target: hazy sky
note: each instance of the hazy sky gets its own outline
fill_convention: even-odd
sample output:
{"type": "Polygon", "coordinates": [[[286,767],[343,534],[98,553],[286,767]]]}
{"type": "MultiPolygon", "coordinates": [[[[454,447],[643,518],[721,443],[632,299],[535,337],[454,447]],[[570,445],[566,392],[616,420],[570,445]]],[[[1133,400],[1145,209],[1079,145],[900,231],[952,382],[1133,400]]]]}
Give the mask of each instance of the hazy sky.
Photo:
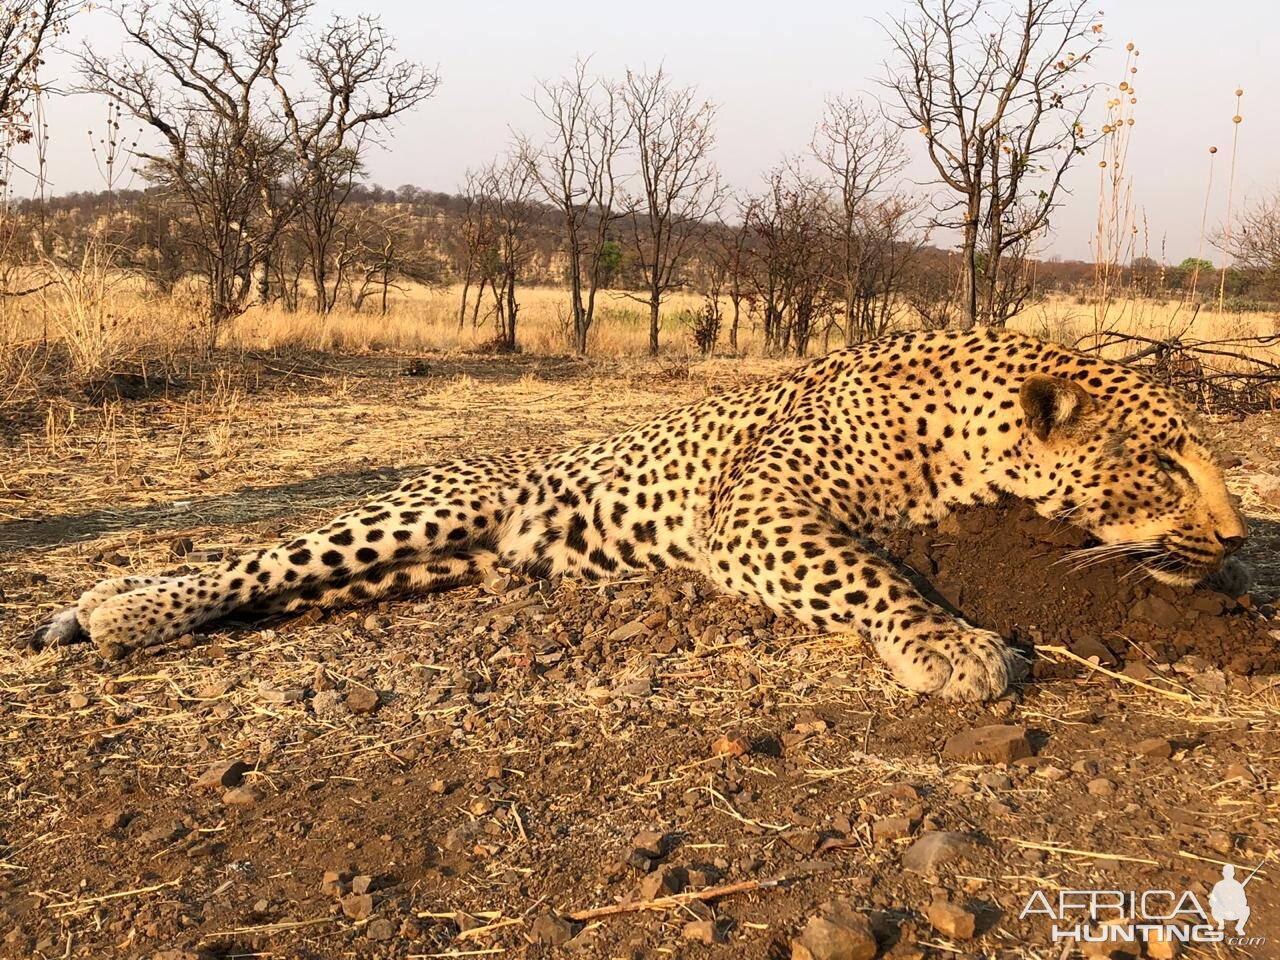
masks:
{"type": "MultiPolygon", "coordinates": [[[[716,162],[731,185],[754,189],[764,169],[805,146],[828,93],[878,93],[889,45],[877,22],[901,11],[899,3],[727,0],[654,0],[638,5],[569,0],[430,3],[405,0],[345,0],[320,4],[319,13],[379,13],[405,56],[437,66],[442,80],[437,96],[399,122],[385,149],[369,157],[370,180],[390,187],[407,183],[452,192],[467,167],[481,164],[507,144],[512,129],[538,132],[539,119],[528,99],[535,79],[561,76],[579,55],[591,55],[593,68],[604,74],[662,63],[675,81],[693,85],[719,105],[716,162]]],[[[1146,217],[1151,255],[1159,257],[1162,240],[1172,262],[1195,253],[1204,198],[1209,144],[1219,147],[1210,222],[1220,221],[1225,212],[1235,87],[1245,88],[1235,193],[1237,201],[1280,183],[1280,1],[1244,0],[1212,5],[1186,0],[1122,0],[1100,3],[1109,44],[1093,74],[1098,80],[1120,81],[1126,41],[1141,50],[1136,86],[1139,100],[1129,162],[1137,202],[1146,217]]],[[[51,136],[49,172],[52,193],[103,187],[88,151],[88,129],[102,126],[103,107],[90,96],[55,99],[48,108],[51,136]]],[[[1084,161],[1044,253],[1088,259],[1097,214],[1096,157],[1084,161]]],[[[82,18],[63,46],[77,46],[86,36],[105,47],[114,35],[108,15],[93,11],[82,18]]],[[[49,74],[64,89],[75,82],[66,56],[50,59],[49,74]]],[[[1101,123],[1105,93],[1096,96],[1092,117],[1101,123]]],[[[910,172],[924,180],[926,167],[915,164],[910,172]]]]}

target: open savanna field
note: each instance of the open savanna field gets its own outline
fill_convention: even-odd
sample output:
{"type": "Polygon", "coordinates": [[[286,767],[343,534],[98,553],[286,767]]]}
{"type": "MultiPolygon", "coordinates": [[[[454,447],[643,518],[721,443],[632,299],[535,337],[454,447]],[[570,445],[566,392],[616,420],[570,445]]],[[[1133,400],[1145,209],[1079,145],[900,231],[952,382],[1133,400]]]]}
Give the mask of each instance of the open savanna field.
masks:
{"type": "MultiPolygon", "coordinates": [[[[188,569],[308,527],[442,459],[551,442],[584,443],[691,400],[790,369],[797,361],[760,357],[744,320],[748,356],[700,358],[672,326],[663,357],[642,359],[647,329],[618,295],[607,296],[593,357],[556,350],[558,291],[530,290],[521,312],[525,354],[471,352],[486,333],[457,332],[456,291],[418,291],[385,319],[248,310],[211,355],[153,350],[159,336],[112,344],[111,361],[60,390],[15,394],[5,414],[0,480],[0,956],[15,957],[786,957],[821,915],[854,909],[840,956],[1055,958],[1066,956],[1044,915],[1019,916],[1034,891],[1187,889],[1204,901],[1226,862],[1244,876],[1280,844],[1280,657],[1275,653],[1280,416],[1211,416],[1209,429],[1254,530],[1244,553],[1258,579],[1248,598],[1154,586],[1118,563],[1077,571],[1058,563],[1070,543],[1016,510],[977,512],[890,545],[970,618],[1036,648],[1035,682],[993,705],[956,705],[906,694],[858,639],[818,633],[682,574],[637,575],[605,583],[504,578],[500,583],[334,611],[226,624],[108,663],[87,644],[27,648],[32,627],[96,580],[128,573],[188,569]],[[995,723],[1017,732],[992,746],[970,732],[995,723]]],[[[1274,858],[1250,882],[1251,935],[1280,944],[1280,899],[1274,858]]],[[[1052,300],[1018,322],[1086,331],[1089,308],[1052,300]]],[[[1135,302],[1147,335],[1181,329],[1170,308],[1135,302]]],[[[1246,948],[1192,945],[1186,957],[1234,957],[1246,948]]],[[[1266,316],[1212,320],[1195,321],[1263,330],[1266,316]]],[[[133,306],[137,317],[160,318],[163,305],[133,306]]]]}
{"type": "Polygon", "coordinates": [[[276,0],[0,0],[0,960],[1275,960],[1280,954],[1280,143],[1276,0],[1201,8],[1125,0],[1106,15],[1088,0],[918,0],[755,6],[654,0],[642,8],[568,0],[497,4],[276,0]]]}

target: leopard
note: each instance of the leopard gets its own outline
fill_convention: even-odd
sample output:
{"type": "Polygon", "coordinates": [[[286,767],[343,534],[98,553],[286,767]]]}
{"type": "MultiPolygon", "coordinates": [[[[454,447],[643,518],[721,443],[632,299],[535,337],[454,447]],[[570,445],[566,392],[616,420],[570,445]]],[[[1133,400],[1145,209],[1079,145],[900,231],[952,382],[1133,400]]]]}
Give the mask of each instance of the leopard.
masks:
{"type": "Polygon", "coordinates": [[[907,690],[955,701],[991,701],[1012,692],[1027,677],[1027,652],[931,598],[924,584],[879,542],[888,530],[935,521],[961,505],[1020,498],[1043,517],[1072,524],[1092,537],[1092,547],[1163,583],[1191,586],[1225,567],[1249,533],[1196,413],[1172,389],[1132,366],[1021,333],[979,327],[970,331],[910,331],[832,351],[774,376],[707,397],[602,439],[567,448],[547,446],[456,459],[430,468],[392,490],[307,533],[177,576],[123,576],[99,583],[43,626],[46,633],[79,632],[108,661],[179,637],[234,612],[287,612],[311,604],[332,608],[386,596],[479,584],[518,570],[532,577],[572,576],[606,581],[669,568],[702,574],[719,592],[749,598],[818,632],[867,642],[896,682],[907,690]]]}

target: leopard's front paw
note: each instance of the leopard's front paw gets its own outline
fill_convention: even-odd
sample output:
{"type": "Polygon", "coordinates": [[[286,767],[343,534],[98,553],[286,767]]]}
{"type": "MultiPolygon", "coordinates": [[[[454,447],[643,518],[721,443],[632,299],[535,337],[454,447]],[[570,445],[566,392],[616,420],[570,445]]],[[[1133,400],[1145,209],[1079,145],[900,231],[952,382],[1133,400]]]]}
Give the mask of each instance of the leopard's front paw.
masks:
{"type": "Polygon", "coordinates": [[[1027,665],[1023,657],[998,634],[958,622],[954,625],[932,628],[925,632],[881,646],[881,652],[897,680],[912,691],[934,694],[948,700],[967,701],[983,701],[998,698],[1014,683],[1025,677],[1027,665]]]}

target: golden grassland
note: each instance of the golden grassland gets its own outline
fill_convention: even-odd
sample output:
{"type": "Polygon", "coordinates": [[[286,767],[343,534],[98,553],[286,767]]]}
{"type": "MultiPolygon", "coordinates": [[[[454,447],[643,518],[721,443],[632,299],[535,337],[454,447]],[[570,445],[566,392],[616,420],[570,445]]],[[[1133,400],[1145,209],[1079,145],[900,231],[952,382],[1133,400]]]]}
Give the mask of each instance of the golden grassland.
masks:
{"type": "MultiPolygon", "coordinates": [[[[385,317],[373,312],[337,311],[326,318],[309,311],[287,312],[275,306],[250,308],[228,331],[225,345],[245,349],[381,350],[404,351],[473,349],[492,339],[495,331],[482,306],[480,323],[473,327],[470,310],[462,325],[458,324],[461,287],[415,287],[400,297],[385,317]]],[[[1165,339],[1175,336],[1215,339],[1272,334],[1280,318],[1266,313],[1225,313],[1195,308],[1175,300],[1122,299],[1103,305],[1081,304],[1068,297],[1053,297],[1030,305],[1009,324],[1012,328],[1069,344],[1100,329],[1165,339]]],[[[589,353],[608,356],[639,356],[648,352],[649,322],[647,306],[625,292],[610,290],[599,294],[589,353]]],[[[569,308],[567,291],[552,287],[527,287],[519,292],[519,339],[525,352],[557,355],[568,350],[569,308]]],[[[662,314],[662,352],[678,356],[696,354],[697,349],[684,318],[703,309],[703,297],[676,291],[665,299],[662,314]]],[[[763,353],[763,339],[759,314],[743,306],[739,332],[739,352],[753,356],[763,353]]],[[[721,305],[724,317],[717,351],[726,352],[731,306],[726,299],[721,305]]],[[[841,332],[834,330],[829,344],[816,335],[809,351],[815,353],[838,345],[841,332]]],[[[918,317],[903,308],[897,327],[908,330],[919,325],[918,317]]]]}
{"type": "MultiPolygon", "coordinates": [[[[159,365],[184,366],[207,351],[210,339],[198,298],[185,291],[157,297],[136,281],[90,265],[60,277],[38,297],[0,302],[0,371],[7,389],[0,402],[67,378],[74,380],[159,365]],[[61,358],[56,373],[49,369],[52,356],[61,358]]],[[[218,333],[217,346],[225,361],[249,352],[315,351],[346,354],[376,352],[408,354],[483,350],[496,334],[487,299],[474,323],[470,308],[460,322],[460,286],[414,287],[396,292],[385,315],[367,308],[362,313],[341,307],[326,317],[306,308],[291,312],[276,304],[252,306],[218,333]]],[[[1164,339],[1177,336],[1208,340],[1274,334],[1280,318],[1268,313],[1221,313],[1172,300],[1114,298],[1098,303],[1056,295],[1030,304],[1011,322],[1010,327],[1071,345],[1101,330],[1164,339]]],[[[610,290],[599,294],[589,353],[600,358],[629,358],[648,353],[648,306],[625,292],[610,290]]],[[[519,292],[518,339],[524,352],[537,355],[568,354],[569,303],[566,290],[552,287],[524,287],[519,292]]],[[[661,337],[664,356],[686,358],[698,354],[687,319],[704,307],[703,297],[676,291],[664,300],[661,337]]],[[[738,342],[739,355],[762,356],[763,340],[759,313],[743,303],[738,342]]],[[[810,346],[813,354],[839,345],[840,332],[832,329],[829,340],[819,333],[810,346]]],[[[718,353],[727,354],[730,305],[726,300],[718,353]]],[[[918,319],[906,307],[899,311],[897,329],[917,327],[918,319]]]]}

